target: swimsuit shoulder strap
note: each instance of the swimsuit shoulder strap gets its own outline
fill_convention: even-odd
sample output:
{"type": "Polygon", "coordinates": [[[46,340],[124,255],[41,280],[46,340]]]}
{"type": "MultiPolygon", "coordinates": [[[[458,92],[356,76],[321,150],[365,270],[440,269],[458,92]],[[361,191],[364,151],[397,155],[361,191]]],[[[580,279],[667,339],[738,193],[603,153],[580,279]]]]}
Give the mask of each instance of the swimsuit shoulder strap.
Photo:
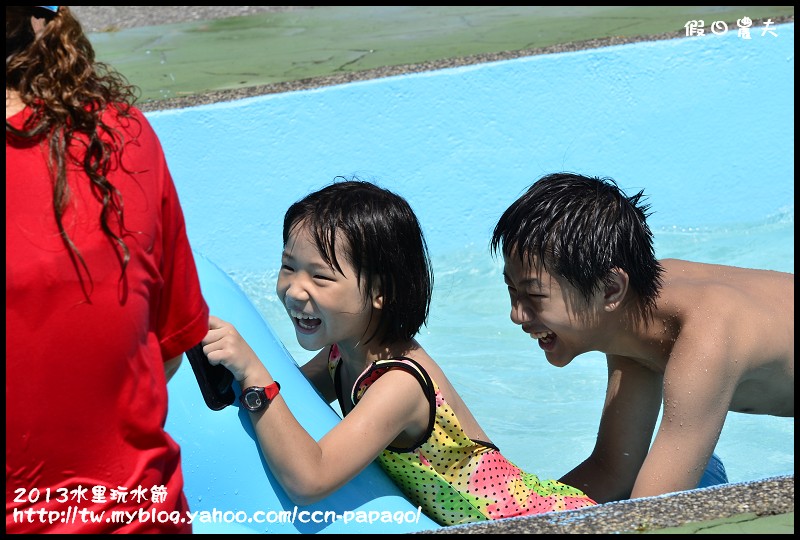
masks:
{"type": "Polygon", "coordinates": [[[400,369],[414,376],[422,388],[429,405],[429,421],[425,432],[414,445],[406,449],[401,449],[389,446],[388,450],[399,451],[407,451],[415,449],[426,441],[430,436],[433,430],[436,413],[436,389],[435,384],[425,369],[416,361],[407,357],[397,357],[392,359],[375,361],[358,377],[353,386],[350,397],[354,407],[372,383],[389,371],[395,369],[400,369]]]}
{"type": "Polygon", "coordinates": [[[333,344],[330,349],[328,360],[328,369],[333,381],[336,396],[340,406],[343,415],[345,410],[346,411],[341,379],[341,370],[339,369],[341,365],[341,357],[337,345],[333,344]]]}

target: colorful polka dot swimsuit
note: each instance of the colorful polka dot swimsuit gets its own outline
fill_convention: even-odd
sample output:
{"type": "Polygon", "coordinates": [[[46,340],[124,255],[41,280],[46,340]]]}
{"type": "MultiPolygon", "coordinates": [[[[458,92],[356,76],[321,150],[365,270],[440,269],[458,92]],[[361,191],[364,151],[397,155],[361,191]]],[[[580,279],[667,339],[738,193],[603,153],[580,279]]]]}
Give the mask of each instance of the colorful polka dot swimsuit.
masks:
{"type": "MultiPolygon", "coordinates": [[[[390,446],[378,457],[379,463],[412,503],[421,507],[424,513],[442,525],[449,525],[575,509],[597,504],[581,491],[555,480],[540,480],[536,474],[524,472],[504,457],[497,447],[487,442],[472,440],[464,433],[456,416],[445,400],[438,386],[419,363],[404,356],[394,359],[374,362],[356,379],[350,397],[354,406],[372,383],[389,370],[400,369],[413,375],[420,383],[431,405],[431,418],[427,433],[411,448],[397,448],[390,446]]],[[[329,357],[329,367],[342,410],[345,410],[338,367],[341,359],[337,346],[333,344],[329,357]]]]}

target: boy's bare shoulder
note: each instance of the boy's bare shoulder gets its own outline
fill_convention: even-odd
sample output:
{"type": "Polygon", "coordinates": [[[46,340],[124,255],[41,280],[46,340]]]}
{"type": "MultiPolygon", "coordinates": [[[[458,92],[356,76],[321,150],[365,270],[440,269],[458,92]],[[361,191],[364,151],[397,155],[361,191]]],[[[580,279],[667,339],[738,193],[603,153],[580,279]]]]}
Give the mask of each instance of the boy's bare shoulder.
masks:
{"type": "Polygon", "coordinates": [[[673,259],[664,259],[660,261],[664,269],[664,282],[665,286],[673,283],[694,282],[706,285],[721,284],[732,284],[739,285],[751,283],[755,285],[793,286],[794,276],[790,273],[764,269],[758,269],[673,259]]]}
{"type": "Polygon", "coordinates": [[[794,284],[793,274],[781,272],[674,260],[664,260],[663,284],[657,303],[656,318],[673,322],[684,343],[693,339],[704,341],[714,335],[742,351],[750,351],[754,346],[765,347],[764,341],[771,336],[773,345],[785,342],[781,337],[788,327],[793,327],[794,296],[793,292],[794,284]],[[752,336],[754,329],[759,329],[756,336],[752,336]]]}

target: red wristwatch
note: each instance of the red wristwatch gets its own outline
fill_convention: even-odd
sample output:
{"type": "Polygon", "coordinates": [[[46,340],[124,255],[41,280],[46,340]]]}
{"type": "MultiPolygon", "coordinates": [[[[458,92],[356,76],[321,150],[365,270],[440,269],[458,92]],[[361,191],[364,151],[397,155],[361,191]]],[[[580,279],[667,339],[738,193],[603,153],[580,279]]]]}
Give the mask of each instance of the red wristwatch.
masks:
{"type": "Polygon", "coordinates": [[[242,405],[251,412],[257,412],[263,410],[278,394],[280,390],[280,384],[276,381],[265,387],[253,386],[246,388],[242,393],[239,399],[242,405]]]}

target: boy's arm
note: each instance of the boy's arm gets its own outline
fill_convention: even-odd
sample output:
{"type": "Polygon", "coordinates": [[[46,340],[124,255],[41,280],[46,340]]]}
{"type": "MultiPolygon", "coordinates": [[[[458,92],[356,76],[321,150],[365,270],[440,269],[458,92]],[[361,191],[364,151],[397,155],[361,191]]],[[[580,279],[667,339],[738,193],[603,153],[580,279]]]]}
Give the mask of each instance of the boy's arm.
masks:
{"type": "Polygon", "coordinates": [[[728,355],[718,340],[708,339],[690,341],[688,337],[674,346],[664,377],[664,410],[657,434],[632,491],[631,497],[644,497],[687,490],[696,488],[718,441],[735,387],[734,377],[730,372],[732,354],[728,355]]]}
{"type": "Polygon", "coordinates": [[[628,358],[608,355],[608,386],[594,451],[586,460],[560,479],[564,483],[580,489],[599,503],[627,499],[631,493],[640,468],[646,457],[661,404],[662,388],[662,378],[660,374],[628,358]]]}

